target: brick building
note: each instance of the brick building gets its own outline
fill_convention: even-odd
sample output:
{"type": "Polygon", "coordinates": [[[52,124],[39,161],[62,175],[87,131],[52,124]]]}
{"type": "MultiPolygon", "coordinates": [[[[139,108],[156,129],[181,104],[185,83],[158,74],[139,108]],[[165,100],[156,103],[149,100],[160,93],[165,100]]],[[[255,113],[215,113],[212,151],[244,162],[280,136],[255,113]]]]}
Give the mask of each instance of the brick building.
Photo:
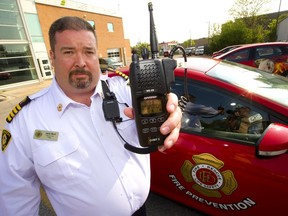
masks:
{"type": "Polygon", "coordinates": [[[49,28],[52,22],[61,17],[66,15],[82,17],[95,27],[99,57],[108,58],[113,58],[122,62],[127,66],[131,61],[131,56],[130,41],[124,38],[124,33],[122,17],[120,16],[118,11],[109,10],[71,0],[67,1],[63,0],[6,0],[0,2],[0,90],[42,81],[53,77],[53,71],[51,67],[48,52],[50,48],[48,33],[49,28]]]}

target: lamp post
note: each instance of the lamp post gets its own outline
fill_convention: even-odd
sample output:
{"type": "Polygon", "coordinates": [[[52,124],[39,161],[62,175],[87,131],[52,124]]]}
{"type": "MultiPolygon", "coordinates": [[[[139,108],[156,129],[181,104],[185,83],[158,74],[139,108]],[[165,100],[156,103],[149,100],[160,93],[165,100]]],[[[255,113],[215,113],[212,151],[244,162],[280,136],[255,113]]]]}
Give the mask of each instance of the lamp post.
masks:
{"type": "Polygon", "coordinates": [[[277,16],[275,30],[275,41],[277,41],[277,35],[278,23],[279,19],[280,11],[282,0],[280,0],[279,3],[278,13],[277,16]]]}
{"type": "Polygon", "coordinates": [[[209,42],[210,34],[210,21],[206,22],[208,23],[208,35],[207,46],[209,46],[209,42]]]}
{"type": "Polygon", "coordinates": [[[190,46],[189,47],[193,46],[192,45],[191,36],[191,28],[190,31],[190,38],[189,42],[190,46]]]}

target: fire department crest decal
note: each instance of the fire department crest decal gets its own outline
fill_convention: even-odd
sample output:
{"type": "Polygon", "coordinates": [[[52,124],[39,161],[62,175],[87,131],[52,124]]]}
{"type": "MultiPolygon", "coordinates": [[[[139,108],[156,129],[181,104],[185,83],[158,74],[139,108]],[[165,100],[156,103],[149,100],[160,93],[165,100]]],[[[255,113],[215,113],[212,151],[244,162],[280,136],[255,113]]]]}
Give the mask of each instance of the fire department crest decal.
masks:
{"type": "Polygon", "coordinates": [[[192,188],[202,194],[209,197],[215,197],[219,198],[222,197],[222,194],[229,195],[235,191],[238,186],[237,182],[232,171],[228,170],[222,170],[224,163],[212,155],[207,153],[203,153],[203,154],[191,156],[193,161],[185,160],[181,168],[181,173],[184,178],[186,182],[190,182],[193,183],[192,188]]]}

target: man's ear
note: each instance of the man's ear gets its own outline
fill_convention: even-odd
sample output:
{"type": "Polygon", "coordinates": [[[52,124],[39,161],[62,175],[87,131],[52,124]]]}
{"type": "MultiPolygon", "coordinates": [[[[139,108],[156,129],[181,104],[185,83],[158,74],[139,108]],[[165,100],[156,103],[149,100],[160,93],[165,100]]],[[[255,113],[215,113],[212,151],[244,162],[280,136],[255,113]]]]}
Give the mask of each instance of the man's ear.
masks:
{"type": "Polygon", "coordinates": [[[51,64],[54,68],[54,61],[55,55],[53,51],[51,49],[50,51],[50,58],[51,64]]]}

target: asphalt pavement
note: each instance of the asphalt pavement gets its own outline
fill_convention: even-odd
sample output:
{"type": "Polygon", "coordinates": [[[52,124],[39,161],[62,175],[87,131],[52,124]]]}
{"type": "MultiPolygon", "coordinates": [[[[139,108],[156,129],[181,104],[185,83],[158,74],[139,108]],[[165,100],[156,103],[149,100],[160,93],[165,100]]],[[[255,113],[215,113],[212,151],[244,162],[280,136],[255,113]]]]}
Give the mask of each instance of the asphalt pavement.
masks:
{"type": "Polygon", "coordinates": [[[207,216],[206,214],[199,212],[195,210],[182,205],[182,204],[175,202],[164,197],[156,194],[152,192],[151,191],[146,202],[146,204],[147,216],[207,216]]]}
{"type": "MultiPolygon", "coordinates": [[[[175,202],[153,193],[151,191],[146,202],[146,208],[147,216],[205,216],[205,214],[203,214],[192,209],[175,202]]],[[[39,215],[40,216],[57,216],[54,212],[51,208],[51,207],[42,202],[40,206],[39,215]]]]}

